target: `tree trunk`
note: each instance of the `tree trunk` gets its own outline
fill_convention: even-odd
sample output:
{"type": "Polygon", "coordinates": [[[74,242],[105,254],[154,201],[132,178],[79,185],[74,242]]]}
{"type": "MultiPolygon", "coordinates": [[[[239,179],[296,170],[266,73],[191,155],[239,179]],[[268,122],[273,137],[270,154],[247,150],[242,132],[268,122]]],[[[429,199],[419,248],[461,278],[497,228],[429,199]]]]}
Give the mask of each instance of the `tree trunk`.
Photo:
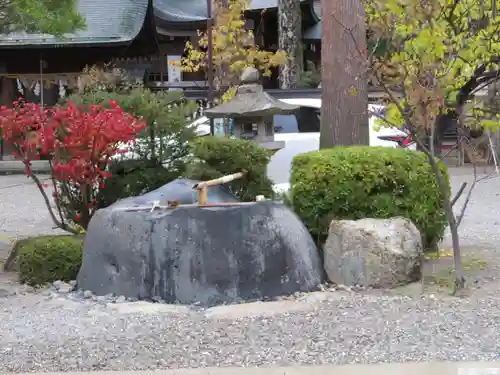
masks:
{"type": "Polygon", "coordinates": [[[320,148],[360,144],[364,137],[363,143],[367,143],[366,137],[361,136],[362,130],[368,127],[368,103],[365,56],[366,49],[365,15],[362,0],[323,0],[322,5],[323,9],[322,68],[322,108],[321,125],[320,148]]]}
{"type": "Polygon", "coordinates": [[[280,87],[283,89],[294,88],[298,85],[303,68],[302,32],[302,25],[300,4],[300,0],[278,0],[279,49],[283,50],[287,55],[287,62],[280,69],[280,87]]]}
{"type": "MultiPolygon", "coordinates": [[[[452,246],[454,258],[455,274],[455,280],[453,293],[456,294],[465,288],[465,279],[461,257],[460,239],[458,232],[458,224],[453,209],[449,194],[449,188],[443,177],[434,157],[431,152],[426,154],[437,181],[440,191],[443,195],[444,210],[449,224],[452,240],[452,246]]],[[[432,137],[431,135],[431,141],[433,141],[432,137]]]]}

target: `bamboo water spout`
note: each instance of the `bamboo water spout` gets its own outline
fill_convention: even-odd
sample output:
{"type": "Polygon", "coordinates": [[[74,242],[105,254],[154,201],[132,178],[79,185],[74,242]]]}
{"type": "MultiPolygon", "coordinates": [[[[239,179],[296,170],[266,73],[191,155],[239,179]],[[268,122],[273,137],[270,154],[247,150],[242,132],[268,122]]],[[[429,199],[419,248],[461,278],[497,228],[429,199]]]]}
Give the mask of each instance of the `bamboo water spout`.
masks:
{"type": "Polygon", "coordinates": [[[207,181],[204,181],[193,185],[193,190],[198,190],[198,205],[207,205],[208,203],[207,192],[207,188],[213,186],[224,184],[241,178],[248,172],[246,171],[242,171],[240,172],[207,181]]]}

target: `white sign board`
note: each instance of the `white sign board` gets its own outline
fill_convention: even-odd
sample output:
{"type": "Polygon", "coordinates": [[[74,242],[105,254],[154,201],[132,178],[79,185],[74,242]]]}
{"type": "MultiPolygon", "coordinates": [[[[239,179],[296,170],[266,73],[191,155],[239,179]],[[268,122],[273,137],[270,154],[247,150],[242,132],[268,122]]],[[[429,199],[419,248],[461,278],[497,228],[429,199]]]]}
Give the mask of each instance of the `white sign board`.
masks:
{"type": "MultiPolygon", "coordinates": [[[[168,82],[171,83],[178,83],[182,81],[182,70],[181,63],[182,57],[179,55],[167,55],[167,62],[168,82]]],[[[182,90],[182,88],[173,88],[170,90],[182,90]]]]}
{"type": "Polygon", "coordinates": [[[224,137],[225,135],[224,123],[224,119],[220,118],[217,118],[213,120],[214,126],[214,136],[219,137],[224,137]]]}

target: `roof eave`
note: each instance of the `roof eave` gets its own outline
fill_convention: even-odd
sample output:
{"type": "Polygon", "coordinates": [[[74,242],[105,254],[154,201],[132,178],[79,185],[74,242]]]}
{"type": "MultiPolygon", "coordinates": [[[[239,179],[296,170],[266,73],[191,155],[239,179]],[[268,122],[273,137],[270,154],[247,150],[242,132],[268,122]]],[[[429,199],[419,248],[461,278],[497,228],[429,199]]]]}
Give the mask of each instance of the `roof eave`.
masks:
{"type": "Polygon", "coordinates": [[[28,41],[14,41],[6,43],[0,39],[0,49],[16,49],[27,48],[31,49],[44,48],[59,48],[82,47],[86,47],[90,46],[94,47],[98,46],[101,47],[108,46],[125,45],[130,44],[132,40],[128,40],[121,38],[112,38],[105,40],[74,40],[70,42],[53,41],[39,42],[34,41],[36,40],[28,41]]]}

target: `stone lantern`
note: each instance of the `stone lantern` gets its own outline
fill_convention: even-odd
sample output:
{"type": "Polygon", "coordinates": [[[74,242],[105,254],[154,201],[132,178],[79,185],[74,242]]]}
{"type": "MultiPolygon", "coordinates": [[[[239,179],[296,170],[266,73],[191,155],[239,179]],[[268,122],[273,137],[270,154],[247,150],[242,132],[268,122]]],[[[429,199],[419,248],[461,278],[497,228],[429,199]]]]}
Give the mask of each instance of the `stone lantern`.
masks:
{"type": "Polygon", "coordinates": [[[266,93],[260,83],[260,76],[258,70],[250,67],[245,69],[241,77],[241,84],[238,88],[234,97],[225,103],[221,104],[210,109],[205,110],[204,115],[209,118],[230,118],[234,119],[234,136],[238,138],[253,140],[257,142],[263,147],[273,150],[277,150],[284,147],[284,142],[278,142],[274,140],[274,135],[273,116],[281,114],[291,114],[299,108],[299,106],[287,104],[275,99],[266,93]]]}

